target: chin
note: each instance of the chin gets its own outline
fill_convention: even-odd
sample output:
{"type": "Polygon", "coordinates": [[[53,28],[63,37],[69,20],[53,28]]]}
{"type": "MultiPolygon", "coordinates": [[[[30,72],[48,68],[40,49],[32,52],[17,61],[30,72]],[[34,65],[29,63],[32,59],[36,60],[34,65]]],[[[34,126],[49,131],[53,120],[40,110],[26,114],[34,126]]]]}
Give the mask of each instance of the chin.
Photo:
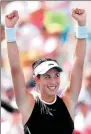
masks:
{"type": "Polygon", "coordinates": [[[51,95],[56,95],[57,94],[57,90],[53,90],[55,91],[48,91],[48,94],[51,95]]]}

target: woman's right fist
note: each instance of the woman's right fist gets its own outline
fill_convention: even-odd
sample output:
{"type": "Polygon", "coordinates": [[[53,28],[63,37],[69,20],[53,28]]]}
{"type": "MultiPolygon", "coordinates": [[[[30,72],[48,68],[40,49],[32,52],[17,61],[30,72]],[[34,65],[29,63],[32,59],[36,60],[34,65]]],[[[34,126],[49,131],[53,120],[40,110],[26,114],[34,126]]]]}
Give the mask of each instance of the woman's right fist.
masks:
{"type": "Polygon", "coordinates": [[[15,10],[9,14],[5,16],[5,26],[9,28],[13,28],[16,24],[19,18],[18,11],[15,10]]]}

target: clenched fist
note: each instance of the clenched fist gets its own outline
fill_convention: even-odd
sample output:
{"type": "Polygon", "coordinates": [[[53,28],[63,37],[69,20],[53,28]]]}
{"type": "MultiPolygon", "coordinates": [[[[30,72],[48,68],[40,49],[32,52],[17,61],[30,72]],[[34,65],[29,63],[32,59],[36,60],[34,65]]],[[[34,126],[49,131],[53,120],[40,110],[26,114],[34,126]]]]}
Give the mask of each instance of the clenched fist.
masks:
{"type": "Polygon", "coordinates": [[[5,26],[9,28],[13,28],[16,24],[19,18],[18,11],[15,10],[9,14],[5,16],[5,26]]]}
{"type": "Polygon", "coordinates": [[[86,25],[86,13],[84,9],[80,9],[76,8],[77,9],[73,9],[72,12],[72,17],[77,21],[79,26],[83,26],[86,25]]]}

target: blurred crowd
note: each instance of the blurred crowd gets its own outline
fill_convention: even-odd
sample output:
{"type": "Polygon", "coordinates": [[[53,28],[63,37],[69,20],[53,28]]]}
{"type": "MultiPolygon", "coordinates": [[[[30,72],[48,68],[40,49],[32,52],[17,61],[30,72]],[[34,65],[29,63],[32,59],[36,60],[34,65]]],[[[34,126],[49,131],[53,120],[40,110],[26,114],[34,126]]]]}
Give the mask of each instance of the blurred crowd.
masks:
{"type": "MultiPolygon", "coordinates": [[[[33,73],[31,65],[37,59],[43,57],[50,57],[56,59],[59,63],[62,68],[63,68],[63,72],[61,74],[61,82],[60,87],[57,94],[60,96],[61,92],[65,89],[69,80],[69,75],[71,71],[73,59],[73,55],[76,42],[75,33],[75,29],[77,25],[71,17],[71,9],[74,8],[74,5],[77,4],[76,1],[26,1],[20,1],[8,2],[2,1],[1,4],[1,60],[1,134],[23,134],[22,118],[15,101],[15,97],[14,93],[12,80],[9,63],[7,53],[7,46],[5,38],[4,27],[5,26],[4,19],[5,14],[7,14],[14,10],[18,10],[20,18],[16,26],[17,28],[17,43],[20,53],[20,60],[22,68],[24,73],[26,84],[26,89],[24,90],[27,90],[35,95],[38,93],[35,89],[36,85],[33,79],[33,73]]],[[[83,75],[83,79],[82,88],[79,97],[78,102],[75,108],[75,112],[74,123],[75,127],[74,134],[91,134],[91,27],[91,21],[88,16],[87,20],[88,28],[88,30],[87,49],[83,75]]],[[[81,8],[86,7],[84,8],[89,9],[89,5],[91,5],[91,2],[89,1],[85,3],[85,1],[81,1],[79,5],[79,2],[78,4],[81,8]]],[[[88,15],[91,11],[88,10],[88,15]]]]}

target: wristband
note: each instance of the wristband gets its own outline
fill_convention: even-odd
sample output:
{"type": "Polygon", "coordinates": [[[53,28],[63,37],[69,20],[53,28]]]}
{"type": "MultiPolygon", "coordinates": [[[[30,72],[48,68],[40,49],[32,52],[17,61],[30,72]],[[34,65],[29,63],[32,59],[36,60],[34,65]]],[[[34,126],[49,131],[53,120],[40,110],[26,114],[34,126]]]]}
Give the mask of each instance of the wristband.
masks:
{"type": "Polygon", "coordinates": [[[76,29],[76,38],[81,39],[87,38],[88,37],[87,28],[86,26],[78,26],[76,29]]]}
{"type": "Polygon", "coordinates": [[[16,41],[16,28],[9,28],[5,27],[5,37],[7,42],[12,42],[16,41]]]}

